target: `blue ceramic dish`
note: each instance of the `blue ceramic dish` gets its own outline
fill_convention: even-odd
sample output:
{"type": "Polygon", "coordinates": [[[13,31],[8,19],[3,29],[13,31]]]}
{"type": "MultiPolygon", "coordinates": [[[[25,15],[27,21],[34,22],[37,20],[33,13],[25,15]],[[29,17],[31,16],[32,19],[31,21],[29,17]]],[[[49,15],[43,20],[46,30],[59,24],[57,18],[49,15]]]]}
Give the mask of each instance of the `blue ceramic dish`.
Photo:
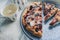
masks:
{"type": "MultiPolygon", "coordinates": [[[[24,11],[22,12],[20,16],[20,25],[22,29],[26,36],[29,37],[31,40],[60,40],[59,36],[60,37],[60,34],[59,33],[60,33],[60,31],[57,30],[60,30],[59,28],[60,28],[60,25],[58,25],[58,26],[54,27],[54,29],[50,29],[50,27],[49,27],[49,22],[43,25],[43,29],[42,30],[43,30],[43,34],[42,35],[43,35],[40,39],[39,37],[36,37],[31,34],[30,32],[27,31],[25,28],[24,25],[22,24],[22,16],[24,11]],[[58,27],[56,28],[56,27],[58,27]],[[56,36],[58,36],[56,37],[56,36]],[[57,32],[56,32],[57,31],[57,32]],[[57,37],[58,37],[58,38],[57,37]]],[[[57,8],[57,7],[60,8],[60,5],[57,3],[53,1],[42,1],[47,3],[50,3],[50,4],[55,4],[57,8]]],[[[50,20],[51,21],[51,20],[50,20]]]]}

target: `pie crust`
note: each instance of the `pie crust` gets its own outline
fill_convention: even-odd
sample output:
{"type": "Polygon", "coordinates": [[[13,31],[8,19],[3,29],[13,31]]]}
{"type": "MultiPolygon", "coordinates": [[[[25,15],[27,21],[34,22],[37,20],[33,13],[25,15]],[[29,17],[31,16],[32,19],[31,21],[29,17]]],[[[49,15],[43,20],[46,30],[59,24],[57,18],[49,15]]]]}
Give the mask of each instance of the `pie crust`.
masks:
{"type": "Polygon", "coordinates": [[[56,14],[52,20],[50,24],[50,25],[54,25],[58,22],[60,22],[60,10],[58,10],[56,14]]]}

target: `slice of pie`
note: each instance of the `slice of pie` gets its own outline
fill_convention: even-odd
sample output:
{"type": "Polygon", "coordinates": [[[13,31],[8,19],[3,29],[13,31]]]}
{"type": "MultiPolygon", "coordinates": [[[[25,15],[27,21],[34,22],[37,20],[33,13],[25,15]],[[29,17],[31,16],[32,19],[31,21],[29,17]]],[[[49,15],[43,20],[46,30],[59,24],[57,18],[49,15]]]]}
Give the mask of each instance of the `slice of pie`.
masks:
{"type": "Polygon", "coordinates": [[[50,12],[47,12],[49,13],[45,16],[44,17],[45,22],[47,20],[55,14],[56,14],[56,13],[58,10],[58,8],[53,8],[54,9],[50,10],[50,12]]]}
{"type": "Polygon", "coordinates": [[[52,20],[50,24],[50,25],[54,25],[58,22],[60,22],[60,11],[59,9],[55,16],[52,20]]]}
{"type": "Polygon", "coordinates": [[[31,34],[35,35],[33,36],[41,37],[42,35],[42,3],[38,2],[33,2],[35,3],[31,3],[30,6],[28,6],[25,10],[23,14],[22,21],[23,24],[28,31],[32,33],[31,34]]]}
{"type": "Polygon", "coordinates": [[[52,8],[56,7],[54,6],[56,5],[44,2],[44,16],[48,14],[52,8]]]}
{"type": "Polygon", "coordinates": [[[58,10],[59,9],[55,7],[55,5],[47,3],[44,3],[45,6],[44,11],[44,19],[45,21],[52,17],[58,10]]]}

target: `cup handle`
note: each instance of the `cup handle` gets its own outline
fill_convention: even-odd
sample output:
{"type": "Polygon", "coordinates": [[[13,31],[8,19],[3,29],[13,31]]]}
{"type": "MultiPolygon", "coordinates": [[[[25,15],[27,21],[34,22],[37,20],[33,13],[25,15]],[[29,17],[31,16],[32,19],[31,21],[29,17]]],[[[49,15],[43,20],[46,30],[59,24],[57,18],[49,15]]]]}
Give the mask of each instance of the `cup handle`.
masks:
{"type": "Polygon", "coordinates": [[[1,18],[7,18],[5,17],[0,17],[1,18]]]}
{"type": "Polygon", "coordinates": [[[15,21],[17,19],[14,17],[8,18],[12,21],[15,21]]]}
{"type": "Polygon", "coordinates": [[[15,21],[15,18],[11,18],[10,17],[11,21],[15,21]]]}
{"type": "Polygon", "coordinates": [[[14,17],[11,18],[7,17],[0,17],[1,18],[7,18],[5,19],[9,18],[11,21],[15,21],[17,19],[14,17]]]}

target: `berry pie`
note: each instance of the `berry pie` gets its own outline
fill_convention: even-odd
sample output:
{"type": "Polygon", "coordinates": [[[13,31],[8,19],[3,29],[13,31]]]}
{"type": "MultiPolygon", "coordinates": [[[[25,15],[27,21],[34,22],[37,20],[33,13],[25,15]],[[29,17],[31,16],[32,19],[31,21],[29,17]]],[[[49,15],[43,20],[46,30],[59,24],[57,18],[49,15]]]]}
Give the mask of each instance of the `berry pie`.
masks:
{"type": "Polygon", "coordinates": [[[33,34],[34,36],[41,37],[42,35],[42,3],[38,2],[33,2],[35,3],[30,4],[25,10],[23,14],[23,16],[22,20],[23,24],[27,30],[33,34]]]}
{"type": "Polygon", "coordinates": [[[55,5],[47,3],[44,3],[44,20],[46,21],[47,20],[55,14],[58,10],[59,9],[55,7],[55,5]]]}
{"type": "Polygon", "coordinates": [[[28,7],[27,6],[23,13],[23,11],[22,22],[25,28],[31,33],[32,33],[34,36],[41,37],[42,36],[42,18],[43,18],[42,16],[42,14],[44,12],[44,19],[45,21],[51,18],[53,15],[55,16],[53,18],[51,22],[50,25],[55,25],[55,23],[60,22],[60,10],[59,9],[55,7],[55,5],[53,4],[46,3],[44,2],[43,4],[44,4],[44,11],[43,11],[43,9],[42,9],[42,3],[39,2],[34,2],[30,4],[30,3],[28,7]],[[42,12],[43,11],[43,12],[42,12]]]}

